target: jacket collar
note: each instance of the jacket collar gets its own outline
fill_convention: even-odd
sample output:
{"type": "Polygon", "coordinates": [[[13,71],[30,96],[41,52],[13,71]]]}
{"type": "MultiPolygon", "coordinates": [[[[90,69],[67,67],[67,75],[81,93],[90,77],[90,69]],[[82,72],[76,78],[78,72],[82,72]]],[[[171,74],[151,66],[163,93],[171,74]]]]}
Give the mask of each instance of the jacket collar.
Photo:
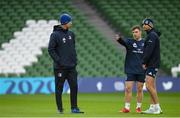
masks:
{"type": "Polygon", "coordinates": [[[69,29],[64,29],[59,25],[55,25],[53,29],[53,31],[58,31],[67,32],[68,30],[69,29]]]}

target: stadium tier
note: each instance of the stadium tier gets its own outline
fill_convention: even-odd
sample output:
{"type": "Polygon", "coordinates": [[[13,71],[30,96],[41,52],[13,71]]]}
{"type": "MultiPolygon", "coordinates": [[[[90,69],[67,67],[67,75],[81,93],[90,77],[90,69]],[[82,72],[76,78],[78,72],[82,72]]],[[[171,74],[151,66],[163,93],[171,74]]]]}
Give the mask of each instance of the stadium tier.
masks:
{"type": "Polygon", "coordinates": [[[162,34],[160,39],[161,45],[161,68],[168,73],[170,73],[172,67],[177,66],[180,64],[180,53],[179,49],[180,45],[179,41],[180,41],[179,29],[180,25],[179,18],[180,20],[180,10],[179,12],[180,6],[180,1],[176,0],[145,0],[141,1],[135,0],[88,0],[89,3],[94,6],[97,10],[112,26],[118,30],[122,31],[124,35],[130,35],[130,29],[133,25],[140,24],[143,19],[147,17],[154,19],[155,23],[155,26],[159,29],[162,34]]]}
{"type": "Polygon", "coordinates": [[[52,61],[49,56],[47,50],[48,43],[50,34],[52,31],[52,26],[58,24],[58,20],[60,13],[66,12],[70,13],[73,17],[73,26],[72,30],[76,33],[76,40],[78,59],[78,67],[77,67],[80,77],[101,77],[124,76],[123,67],[124,59],[124,55],[121,50],[116,47],[111,41],[106,39],[103,35],[98,32],[95,27],[91,26],[87,21],[85,16],[82,15],[80,11],[73,7],[71,1],[65,0],[1,0],[0,2],[1,6],[0,11],[0,43],[1,47],[0,54],[0,75],[7,77],[14,77],[18,76],[23,77],[42,77],[53,76],[53,72],[52,61]]]}

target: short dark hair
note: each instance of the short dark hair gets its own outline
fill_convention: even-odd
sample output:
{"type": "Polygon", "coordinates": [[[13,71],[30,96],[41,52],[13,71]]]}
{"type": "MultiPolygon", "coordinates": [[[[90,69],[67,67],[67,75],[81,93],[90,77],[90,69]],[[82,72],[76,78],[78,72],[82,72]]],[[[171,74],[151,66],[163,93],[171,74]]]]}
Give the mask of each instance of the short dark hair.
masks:
{"type": "Polygon", "coordinates": [[[137,29],[141,31],[141,27],[138,25],[136,25],[132,27],[131,29],[133,32],[136,28],[137,29]]]}

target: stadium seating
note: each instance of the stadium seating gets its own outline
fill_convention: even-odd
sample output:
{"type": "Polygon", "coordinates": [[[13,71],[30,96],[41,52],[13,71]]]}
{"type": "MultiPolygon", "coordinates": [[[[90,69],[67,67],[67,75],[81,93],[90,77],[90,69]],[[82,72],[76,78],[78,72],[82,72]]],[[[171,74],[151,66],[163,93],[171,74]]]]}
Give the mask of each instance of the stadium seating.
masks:
{"type": "Polygon", "coordinates": [[[141,1],[135,0],[112,0],[114,1],[106,0],[89,0],[88,2],[96,8],[98,12],[100,12],[103,17],[115,28],[118,30],[122,31],[124,35],[130,35],[130,29],[133,25],[140,24],[143,19],[147,17],[154,19],[155,22],[155,26],[160,30],[162,34],[160,39],[161,45],[161,68],[165,71],[170,74],[171,70],[172,67],[177,66],[180,64],[180,53],[179,49],[180,45],[179,41],[180,41],[179,29],[180,25],[179,18],[180,20],[180,1],[164,0],[145,0],[141,1]]]}
{"type": "Polygon", "coordinates": [[[179,73],[180,75],[180,63],[177,67],[173,67],[171,68],[171,72],[173,77],[176,77],[180,76],[179,73]]]}
{"type": "Polygon", "coordinates": [[[7,0],[1,0],[0,17],[0,43],[1,47],[0,54],[0,76],[13,77],[19,76],[22,77],[40,77],[53,76],[52,61],[48,55],[47,46],[49,40],[49,36],[52,31],[52,26],[57,23],[60,13],[65,12],[72,14],[73,18],[73,26],[72,30],[76,33],[76,40],[78,59],[78,67],[77,67],[80,77],[105,77],[120,76],[124,76],[123,68],[124,54],[121,50],[117,49],[113,43],[105,38],[97,31],[95,27],[91,26],[87,21],[86,17],[83,16],[80,11],[76,9],[71,5],[71,1],[63,0],[30,0],[13,0],[15,1],[7,0]]]}
{"type": "MultiPolygon", "coordinates": [[[[0,17],[0,48],[1,46],[0,55],[0,76],[52,76],[52,63],[47,51],[47,44],[49,39],[49,35],[52,30],[52,26],[56,24],[60,13],[65,12],[70,12],[73,16],[73,23],[74,25],[72,29],[76,34],[76,41],[78,56],[78,66],[79,76],[84,77],[91,77],[124,76],[123,70],[124,54],[122,50],[116,49],[115,45],[110,41],[105,39],[96,29],[88,23],[86,17],[79,11],[73,7],[70,0],[55,0],[51,1],[35,0],[30,1],[20,0],[11,1],[9,0],[1,0],[0,17]],[[37,37],[33,37],[33,31],[37,33],[37,37]],[[44,30],[46,30],[46,34],[43,36],[44,30]],[[26,35],[28,31],[29,36],[26,35]],[[35,27],[39,25],[41,27],[35,27]]],[[[111,1],[107,0],[100,1],[93,0],[89,0],[89,2],[101,13],[104,18],[108,20],[111,25],[117,29],[122,31],[124,35],[130,36],[130,29],[133,25],[138,24],[146,17],[149,17],[155,20],[156,27],[162,32],[161,41],[161,68],[170,74],[171,67],[174,71],[173,67],[178,67],[180,55],[178,48],[180,47],[180,43],[177,43],[180,39],[178,28],[180,27],[179,16],[180,18],[179,5],[180,1],[160,0],[153,0],[149,1],[147,0],[141,1],[133,0],[135,1],[127,0],[115,0],[111,1]]]]}
{"type": "Polygon", "coordinates": [[[14,32],[14,39],[11,39],[8,43],[4,43],[2,44],[1,59],[3,60],[1,64],[0,72],[4,74],[6,74],[11,73],[9,74],[17,73],[18,75],[22,73],[25,73],[26,71],[23,67],[32,65],[32,63],[36,63],[38,62],[37,55],[42,55],[41,47],[42,48],[43,48],[47,47],[48,43],[48,39],[50,34],[52,30],[53,25],[55,25],[59,22],[55,20],[51,20],[48,22],[44,20],[41,20],[37,21],[37,23],[33,20],[28,20],[26,24],[28,26],[24,28],[23,28],[21,32],[20,31],[14,32]],[[43,31],[41,30],[44,29],[43,31]]]}

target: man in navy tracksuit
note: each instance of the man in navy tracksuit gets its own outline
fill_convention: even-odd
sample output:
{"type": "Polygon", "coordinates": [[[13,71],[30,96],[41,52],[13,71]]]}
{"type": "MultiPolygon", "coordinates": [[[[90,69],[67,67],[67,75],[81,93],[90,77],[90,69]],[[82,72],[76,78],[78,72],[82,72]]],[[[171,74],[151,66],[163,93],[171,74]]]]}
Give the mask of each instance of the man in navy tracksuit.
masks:
{"type": "Polygon", "coordinates": [[[157,93],[155,81],[156,77],[156,74],[160,65],[160,42],[159,40],[160,32],[158,32],[154,29],[154,25],[152,20],[147,18],[145,19],[144,19],[142,23],[143,27],[143,29],[147,32],[147,36],[145,42],[144,50],[143,61],[142,65],[143,67],[146,71],[146,87],[149,93],[150,93],[151,99],[151,104],[149,108],[145,111],[141,112],[143,113],[152,114],[158,114],[162,113],[162,111],[160,107],[158,98],[157,93]]]}
{"type": "Polygon", "coordinates": [[[80,111],[77,105],[77,94],[78,90],[77,79],[77,70],[76,72],[77,59],[75,47],[75,34],[71,31],[69,31],[70,26],[71,28],[72,23],[72,19],[70,15],[68,14],[62,14],[60,17],[60,25],[58,25],[54,26],[54,29],[52,35],[51,33],[48,49],[49,54],[53,60],[54,64],[55,85],[56,104],[57,104],[58,111],[59,113],[63,113],[62,97],[63,87],[65,80],[67,80],[69,84],[70,88],[70,92],[71,108],[71,112],[74,113],[84,113],[80,111]]]}
{"type": "Polygon", "coordinates": [[[141,105],[143,94],[143,85],[145,81],[145,72],[143,68],[142,67],[142,61],[144,45],[144,41],[141,37],[141,30],[140,26],[135,26],[132,28],[132,32],[134,39],[129,38],[125,39],[123,39],[123,37],[119,35],[116,36],[116,40],[122,45],[125,46],[127,53],[126,52],[125,65],[125,73],[127,74],[127,78],[125,84],[125,106],[120,112],[126,113],[130,112],[130,103],[132,95],[132,89],[135,81],[136,83],[137,81],[137,103],[136,112],[139,113],[141,112],[141,105]]]}

